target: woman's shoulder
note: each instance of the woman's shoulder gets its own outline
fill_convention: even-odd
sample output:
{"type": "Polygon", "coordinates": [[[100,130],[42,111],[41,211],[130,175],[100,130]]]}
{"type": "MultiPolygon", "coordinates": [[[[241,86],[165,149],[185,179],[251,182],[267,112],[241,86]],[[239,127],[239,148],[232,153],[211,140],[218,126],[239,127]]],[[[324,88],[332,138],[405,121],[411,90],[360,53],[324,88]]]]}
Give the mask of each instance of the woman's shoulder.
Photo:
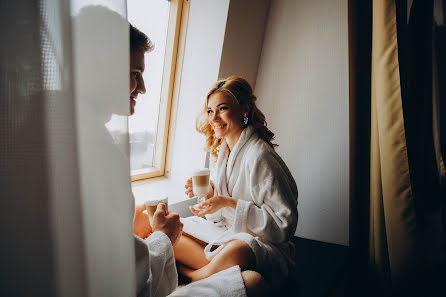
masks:
{"type": "Polygon", "coordinates": [[[270,162],[274,160],[280,159],[280,157],[271,145],[270,145],[265,141],[256,135],[252,137],[248,143],[247,152],[244,157],[251,161],[257,161],[270,162]]]}
{"type": "Polygon", "coordinates": [[[262,164],[267,167],[281,168],[288,173],[289,169],[282,158],[275,150],[272,146],[262,139],[256,135],[257,136],[250,139],[248,149],[244,156],[246,159],[246,163],[255,164],[262,164]]]}

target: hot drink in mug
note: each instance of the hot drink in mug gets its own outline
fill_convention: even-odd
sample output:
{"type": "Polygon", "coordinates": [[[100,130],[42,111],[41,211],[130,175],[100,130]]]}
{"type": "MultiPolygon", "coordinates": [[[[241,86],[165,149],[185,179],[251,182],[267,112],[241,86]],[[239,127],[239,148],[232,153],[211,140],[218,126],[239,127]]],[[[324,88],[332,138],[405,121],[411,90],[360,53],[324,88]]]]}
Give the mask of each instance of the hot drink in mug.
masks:
{"type": "Polygon", "coordinates": [[[150,199],[145,202],[146,209],[149,216],[150,221],[152,222],[153,220],[153,216],[156,210],[159,203],[165,203],[167,207],[168,203],[168,198],[169,197],[161,195],[163,196],[154,197],[150,199]]]}
{"type": "Polygon", "coordinates": [[[209,178],[210,170],[206,168],[205,168],[194,171],[192,174],[192,180],[193,192],[198,198],[197,202],[200,203],[204,201],[206,196],[209,192],[209,178]]]}

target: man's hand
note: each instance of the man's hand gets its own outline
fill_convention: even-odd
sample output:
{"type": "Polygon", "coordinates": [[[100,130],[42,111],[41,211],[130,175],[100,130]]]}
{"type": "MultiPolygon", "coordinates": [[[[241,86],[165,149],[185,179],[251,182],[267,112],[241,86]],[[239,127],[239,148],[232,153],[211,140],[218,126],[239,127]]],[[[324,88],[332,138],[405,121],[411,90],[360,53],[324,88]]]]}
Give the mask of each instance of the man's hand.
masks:
{"type": "Polygon", "coordinates": [[[180,216],[176,213],[167,213],[167,207],[165,203],[161,203],[157,205],[157,209],[153,217],[152,228],[153,232],[160,231],[164,233],[168,236],[172,243],[174,246],[182,234],[183,225],[180,220],[180,216]]]}
{"type": "Polygon", "coordinates": [[[145,207],[144,205],[139,205],[135,207],[134,225],[133,226],[134,230],[134,234],[138,236],[143,239],[147,238],[152,232],[152,228],[150,222],[148,214],[144,213],[145,207]]]}

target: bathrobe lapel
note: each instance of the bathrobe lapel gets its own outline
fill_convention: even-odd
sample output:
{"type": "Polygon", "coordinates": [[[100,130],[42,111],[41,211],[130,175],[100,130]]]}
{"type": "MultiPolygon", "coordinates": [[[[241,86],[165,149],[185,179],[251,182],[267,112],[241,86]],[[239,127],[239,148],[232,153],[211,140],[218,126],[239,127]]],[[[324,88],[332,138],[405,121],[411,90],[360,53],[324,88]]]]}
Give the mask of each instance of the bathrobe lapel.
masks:
{"type": "Polygon", "coordinates": [[[216,174],[217,178],[215,182],[216,182],[216,195],[229,196],[229,194],[227,190],[227,183],[226,178],[225,165],[227,161],[229,152],[229,149],[225,140],[223,139],[219,149],[219,153],[216,166],[217,171],[216,174]]]}
{"type": "Polygon", "coordinates": [[[230,154],[226,141],[223,141],[220,147],[218,160],[217,165],[218,172],[217,173],[217,180],[221,182],[218,186],[218,190],[220,191],[219,195],[227,196],[232,197],[232,190],[236,182],[236,178],[234,178],[234,170],[237,171],[236,160],[239,153],[254,133],[254,129],[252,126],[248,126],[248,127],[244,129],[239,139],[230,154]]]}

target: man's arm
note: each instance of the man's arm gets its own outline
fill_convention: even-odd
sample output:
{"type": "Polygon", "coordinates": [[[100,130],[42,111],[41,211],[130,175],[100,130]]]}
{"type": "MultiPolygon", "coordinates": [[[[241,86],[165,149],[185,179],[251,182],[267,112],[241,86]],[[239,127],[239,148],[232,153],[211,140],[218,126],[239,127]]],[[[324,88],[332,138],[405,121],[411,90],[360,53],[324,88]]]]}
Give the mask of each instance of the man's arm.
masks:
{"type": "Polygon", "coordinates": [[[160,204],[155,212],[152,224],[153,234],[144,240],[136,236],[135,237],[136,276],[137,280],[137,296],[165,296],[175,290],[177,286],[178,279],[172,245],[176,243],[182,232],[182,223],[180,222],[178,214],[171,213],[167,213],[167,208],[165,204],[160,204]]]}

